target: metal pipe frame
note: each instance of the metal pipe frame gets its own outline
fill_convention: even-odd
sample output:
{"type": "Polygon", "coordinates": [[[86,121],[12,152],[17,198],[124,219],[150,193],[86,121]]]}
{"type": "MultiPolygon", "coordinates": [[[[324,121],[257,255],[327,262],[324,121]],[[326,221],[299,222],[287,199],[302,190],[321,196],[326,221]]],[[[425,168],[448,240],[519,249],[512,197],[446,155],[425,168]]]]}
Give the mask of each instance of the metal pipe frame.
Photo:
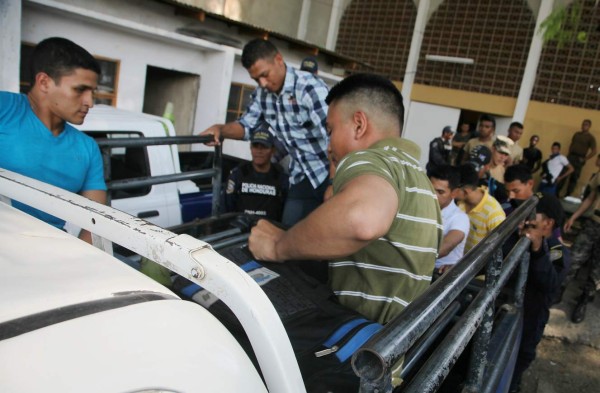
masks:
{"type": "Polygon", "coordinates": [[[0,194],[46,212],[119,244],[140,255],[148,258],[215,294],[232,310],[242,325],[249,338],[270,392],[306,392],[297,361],[287,334],[276,310],[259,285],[236,265],[213,250],[210,245],[187,235],[179,235],[128,214],[70,192],[4,169],[0,169],[0,194]]]}
{"type": "Polygon", "coordinates": [[[530,240],[524,237],[515,245],[515,252],[511,253],[504,262],[504,267],[499,276],[495,287],[480,292],[440,345],[413,379],[403,392],[408,393],[418,393],[433,392],[437,390],[460,355],[464,350],[480,325],[485,313],[489,312],[489,308],[495,300],[501,289],[508,281],[517,265],[521,262],[520,256],[528,251],[530,244],[530,240]]]}
{"type": "Polygon", "coordinates": [[[206,143],[214,140],[213,136],[210,135],[206,136],[184,136],[162,137],[117,138],[100,138],[96,139],[96,142],[100,148],[109,147],[107,148],[124,147],[140,147],[160,145],[172,145],[187,144],[206,143]]]}
{"type": "MultiPolygon", "coordinates": [[[[220,210],[220,200],[222,176],[222,149],[221,145],[215,146],[213,164],[212,170],[200,170],[161,176],[155,176],[135,178],[115,181],[111,181],[110,149],[117,147],[143,147],[161,145],[171,145],[205,143],[215,140],[211,134],[206,136],[185,136],[163,137],[121,138],[102,138],[96,139],[96,144],[101,148],[105,173],[105,178],[108,190],[121,190],[166,183],[212,177],[212,190],[213,194],[212,203],[212,215],[216,215],[220,210]]],[[[107,205],[111,200],[110,193],[107,194],[107,205]]]]}
{"type": "Polygon", "coordinates": [[[406,354],[406,359],[401,372],[401,378],[406,378],[417,364],[424,356],[431,345],[440,335],[452,320],[461,308],[460,302],[454,301],[435,322],[428,331],[406,354]]]}
{"type": "MultiPolygon", "coordinates": [[[[475,334],[474,342],[472,349],[469,370],[467,376],[465,389],[462,391],[465,393],[474,393],[479,391],[483,378],[487,361],[487,353],[489,341],[492,334],[494,314],[494,305],[492,302],[486,311],[480,326],[475,334]]],[[[485,279],[485,291],[491,291],[497,284],[498,279],[502,266],[502,249],[496,249],[492,259],[488,264],[485,279]]]]}
{"type": "Polygon", "coordinates": [[[353,355],[352,362],[353,369],[361,379],[361,384],[386,384],[382,380],[386,370],[390,369],[437,319],[448,306],[464,289],[485,265],[492,254],[513,232],[517,227],[530,213],[534,208],[538,201],[537,197],[533,197],[526,201],[506,219],[504,223],[497,227],[481,242],[468,253],[451,269],[431,286],[420,296],[405,308],[401,315],[391,321],[379,332],[375,335],[353,355]]]}
{"type": "Polygon", "coordinates": [[[520,322],[522,311],[513,307],[504,317],[499,323],[490,342],[492,347],[500,347],[501,343],[505,344],[501,350],[488,357],[488,365],[484,379],[487,382],[481,386],[480,393],[495,393],[504,375],[506,367],[512,357],[519,349],[513,345],[517,342],[521,326],[520,322]],[[503,350],[506,348],[510,350],[503,350]]]}
{"type": "Polygon", "coordinates": [[[166,175],[144,177],[134,178],[107,182],[107,188],[110,190],[121,190],[145,186],[149,186],[157,184],[161,184],[186,180],[191,180],[201,178],[205,178],[214,177],[214,169],[202,169],[204,170],[191,171],[182,173],[178,173],[166,175]]]}

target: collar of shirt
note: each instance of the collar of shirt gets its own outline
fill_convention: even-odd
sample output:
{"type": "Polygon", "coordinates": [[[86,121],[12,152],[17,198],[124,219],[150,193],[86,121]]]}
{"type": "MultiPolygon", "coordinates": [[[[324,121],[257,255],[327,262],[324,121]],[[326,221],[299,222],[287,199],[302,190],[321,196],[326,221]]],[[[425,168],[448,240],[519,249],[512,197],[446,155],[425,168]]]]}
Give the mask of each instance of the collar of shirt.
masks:
{"type": "Polygon", "coordinates": [[[421,155],[420,147],[415,143],[407,139],[399,137],[400,138],[395,138],[386,138],[376,142],[368,148],[385,148],[389,146],[397,149],[402,151],[418,163],[421,155]]]}

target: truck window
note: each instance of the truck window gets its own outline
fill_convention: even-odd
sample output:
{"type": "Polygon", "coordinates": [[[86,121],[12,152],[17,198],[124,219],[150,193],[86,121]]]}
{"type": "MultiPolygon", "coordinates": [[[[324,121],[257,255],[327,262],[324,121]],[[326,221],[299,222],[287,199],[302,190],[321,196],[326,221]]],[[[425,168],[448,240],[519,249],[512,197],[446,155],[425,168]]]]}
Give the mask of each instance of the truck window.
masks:
{"type": "MultiPolygon", "coordinates": [[[[144,177],[150,176],[150,170],[147,149],[146,147],[118,147],[110,149],[110,175],[107,181],[112,181],[144,177]]],[[[148,194],[151,189],[151,185],[122,190],[114,190],[110,191],[112,200],[143,196],[148,194]]],[[[97,139],[102,138],[138,138],[144,135],[140,132],[125,132],[111,131],[95,132],[91,131],[85,133],[97,139]]],[[[107,169],[105,166],[105,173],[107,169]]]]}

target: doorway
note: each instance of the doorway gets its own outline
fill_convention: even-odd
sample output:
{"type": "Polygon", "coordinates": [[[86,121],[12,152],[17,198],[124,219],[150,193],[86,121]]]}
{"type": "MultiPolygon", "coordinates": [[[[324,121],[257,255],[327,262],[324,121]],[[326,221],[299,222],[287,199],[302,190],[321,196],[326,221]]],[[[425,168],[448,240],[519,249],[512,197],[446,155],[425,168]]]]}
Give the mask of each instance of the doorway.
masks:
{"type": "MultiPolygon", "coordinates": [[[[173,116],[175,129],[178,136],[185,136],[192,135],[194,125],[200,82],[200,76],[198,75],[150,66],[147,67],[144,97],[143,112],[159,116],[163,116],[169,102],[173,104],[172,114],[173,116]]],[[[181,150],[189,149],[189,145],[181,145],[181,150]]]]}

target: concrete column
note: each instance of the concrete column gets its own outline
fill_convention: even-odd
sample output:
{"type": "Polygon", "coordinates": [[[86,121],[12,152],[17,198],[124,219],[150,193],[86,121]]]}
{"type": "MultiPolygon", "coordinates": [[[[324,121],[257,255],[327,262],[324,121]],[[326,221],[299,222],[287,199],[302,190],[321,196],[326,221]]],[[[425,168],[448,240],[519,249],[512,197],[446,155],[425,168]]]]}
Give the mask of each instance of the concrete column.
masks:
{"type": "Polygon", "coordinates": [[[300,40],[305,40],[306,38],[307,27],[310,11],[311,4],[311,0],[303,0],[302,5],[300,17],[298,24],[297,37],[300,40]]]}
{"type": "Polygon", "coordinates": [[[328,50],[335,50],[340,21],[343,11],[344,4],[342,0],[333,0],[328,29],[326,41],[326,45],[325,45],[328,50]]]}
{"type": "Polygon", "coordinates": [[[2,26],[2,39],[0,39],[0,90],[5,90],[15,92],[19,92],[20,54],[21,30],[21,0],[0,0],[0,26],[2,26]]]}
{"type": "Polygon", "coordinates": [[[513,117],[513,121],[523,122],[525,117],[535,81],[540,58],[543,46],[542,33],[539,28],[541,24],[553,10],[554,0],[542,0],[540,6],[529,52],[526,65],[521,84],[513,117]]]}
{"type": "Polygon", "coordinates": [[[419,0],[418,9],[408,58],[401,92],[404,100],[405,112],[404,122],[406,123],[411,101],[410,97],[416,74],[422,42],[428,18],[430,4],[430,0],[419,0]]]}

